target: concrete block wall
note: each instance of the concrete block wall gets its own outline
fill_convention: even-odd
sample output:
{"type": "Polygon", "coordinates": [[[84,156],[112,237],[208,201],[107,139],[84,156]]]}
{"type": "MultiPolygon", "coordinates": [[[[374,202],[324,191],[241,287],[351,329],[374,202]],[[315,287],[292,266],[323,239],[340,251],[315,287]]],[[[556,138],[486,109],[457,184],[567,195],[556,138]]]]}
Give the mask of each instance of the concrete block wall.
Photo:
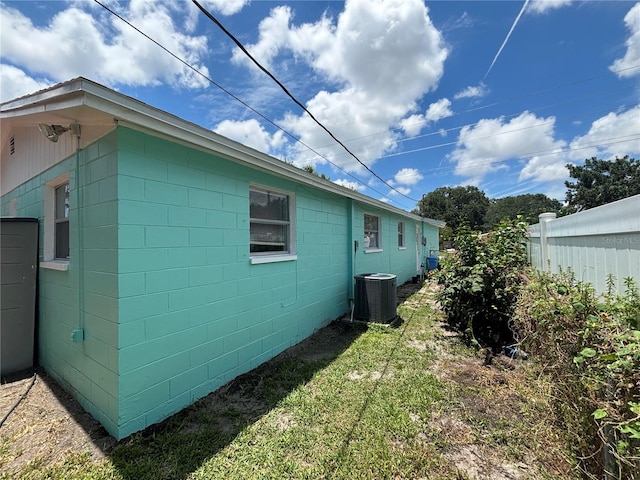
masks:
{"type": "Polygon", "coordinates": [[[347,272],[349,247],[346,200],[235,164],[224,159],[125,128],[118,127],[119,319],[120,417],[117,436],[121,438],[163,419],[300,341],[348,310],[347,272]],[[295,194],[297,261],[251,265],[249,250],[249,187],[252,183],[295,194]]]}
{"type": "Polygon", "coordinates": [[[70,251],[68,270],[60,271],[40,267],[39,274],[38,358],[40,364],[96,418],[112,433],[116,431],[118,418],[117,289],[117,225],[116,202],[117,194],[115,144],[115,135],[111,133],[81,151],[78,159],[73,155],[2,196],[2,215],[11,215],[35,217],[40,219],[39,259],[43,261],[45,185],[66,173],[69,177],[70,193],[69,231],[70,251]],[[85,206],[78,212],[78,190],[76,186],[76,161],[80,166],[80,200],[85,206]],[[70,332],[79,328],[84,330],[84,342],[73,343],[70,332]],[[83,246],[83,254],[79,253],[79,244],[83,246]]]}

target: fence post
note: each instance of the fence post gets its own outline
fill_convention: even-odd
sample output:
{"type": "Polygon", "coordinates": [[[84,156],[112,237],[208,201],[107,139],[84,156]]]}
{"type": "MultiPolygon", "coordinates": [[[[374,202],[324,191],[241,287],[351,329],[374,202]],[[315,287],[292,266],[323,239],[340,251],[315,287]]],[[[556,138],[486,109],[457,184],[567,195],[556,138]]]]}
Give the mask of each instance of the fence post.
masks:
{"type": "Polygon", "coordinates": [[[540,242],[541,262],[540,269],[544,271],[544,270],[551,271],[551,262],[547,234],[547,222],[556,219],[556,213],[543,213],[539,215],[540,231],[540,242]]]}

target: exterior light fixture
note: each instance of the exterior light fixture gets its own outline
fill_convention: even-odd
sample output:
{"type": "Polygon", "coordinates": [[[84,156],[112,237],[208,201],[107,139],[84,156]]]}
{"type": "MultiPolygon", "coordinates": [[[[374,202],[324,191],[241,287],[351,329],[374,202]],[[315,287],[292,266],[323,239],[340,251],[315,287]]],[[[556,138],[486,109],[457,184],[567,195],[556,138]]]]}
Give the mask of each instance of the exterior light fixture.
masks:
{"type": "Polygon", "coordinates": [[[80,124],[72,124],[67,127],[60,125],[54,125],[39,123],[38,128],[43,135],[49,140],[53,142],[57,142],[60,135],[61,135],[70,130],[74,136],[80,137],[80,124]]]}

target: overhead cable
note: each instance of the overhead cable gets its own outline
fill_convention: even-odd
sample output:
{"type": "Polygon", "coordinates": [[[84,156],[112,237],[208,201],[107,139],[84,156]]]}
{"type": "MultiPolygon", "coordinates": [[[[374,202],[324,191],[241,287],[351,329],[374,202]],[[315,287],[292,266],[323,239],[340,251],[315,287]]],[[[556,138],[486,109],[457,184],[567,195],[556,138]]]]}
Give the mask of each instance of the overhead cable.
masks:
{"type": "Polygon", "coordinates": [[[195,0],[191,1],[213,22],[226,34],[255,65],[275,82],[291,100],[295,103],[319,126],[353,158],[368,171],[385,185],[400,195],[410,200],[418,202],[418,200],[410,197],[395,188],[386,181],[362,161],[341,141],[321,122],[293,95],[287,89],[269,70],[264,67],[254,58],[237,38],[230,32],[209,12],[195,0]]]}

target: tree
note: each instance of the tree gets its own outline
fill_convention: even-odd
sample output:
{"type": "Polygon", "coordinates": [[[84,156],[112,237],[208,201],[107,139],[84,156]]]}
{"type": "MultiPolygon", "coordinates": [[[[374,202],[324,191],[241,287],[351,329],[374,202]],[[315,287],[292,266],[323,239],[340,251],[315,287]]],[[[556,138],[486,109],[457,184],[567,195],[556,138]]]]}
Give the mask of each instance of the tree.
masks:
{"type": "Polygon", "coordinates": [[[461,225],[468,225],[471,229],[478,230],[483,227],[485,215],[490,203],[484,192],[473,186],[459,187],[441,187],[423,196],[413,213],[426,217],[444,221],[454,232],[461,225]]]}
{"type": "Polygon", "coordinates": [[[538,216],[542,213],[549,212],[560,213],[562,205],[559,201],[548,197],[543,194],[526,194],[522,195],[505,197],[491,200],[485,218],[485,228],[490,231],[504,219],[514,220],[519,216],[523,217],[524,221],[529,224],[534,224],[538,223],[538,216]]]}
{"type": "Polygon", "coordinates": [[[585,164],[581,166],[569,164],[567,166],[571,178],[577,179],[574,183],[566,180],[565,184],[568,189],[566,194],[567,212],[574,213],[635,195],[640,193],[640,161],[626,155],[621,158],[617,157],[612,161],[598,159],[594,157],[585,160],[585,164]]]}
{"type": "Polygon", "coordinates": [[[313,174],[323,179],[328,180],[330,181],[330,177],[329,177],[323,173],[319,173],[314,167],[313,165],[307,165],[302,168],[307,172],[313,174]]]}

